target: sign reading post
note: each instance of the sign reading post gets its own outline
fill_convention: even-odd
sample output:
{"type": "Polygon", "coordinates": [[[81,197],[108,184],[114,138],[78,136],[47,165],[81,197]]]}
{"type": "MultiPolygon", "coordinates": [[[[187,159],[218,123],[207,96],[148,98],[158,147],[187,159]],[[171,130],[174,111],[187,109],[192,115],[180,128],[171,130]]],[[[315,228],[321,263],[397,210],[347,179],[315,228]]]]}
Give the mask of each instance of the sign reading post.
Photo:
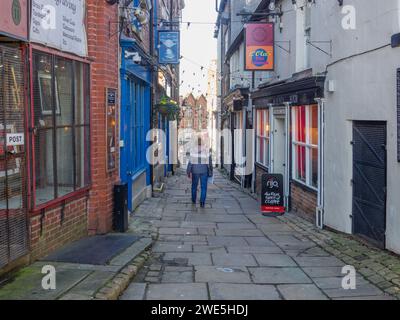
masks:
{"type": "Polygon", "coordinates": [[[274,23],[247,23],[245,31],[245,70],[250,71],[274,71],[274,23]]]}
{"type": "Polygon", "coordinates": [[[283,176],[282,174],[264,174],[262,177],[262,183],[261,206],[261,213],[268,215],[273,215],[282,214],[285,212],[284,199],[283,176]]]}

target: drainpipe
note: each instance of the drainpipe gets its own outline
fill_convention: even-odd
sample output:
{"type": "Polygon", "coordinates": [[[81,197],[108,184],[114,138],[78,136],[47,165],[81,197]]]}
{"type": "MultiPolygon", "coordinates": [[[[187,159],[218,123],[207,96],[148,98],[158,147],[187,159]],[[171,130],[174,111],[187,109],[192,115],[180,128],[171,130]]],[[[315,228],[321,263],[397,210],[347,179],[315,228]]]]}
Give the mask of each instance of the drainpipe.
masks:
{"type": "Polygon", "coordinates": [[[325,130],[324,125],[325,127],[324,115],[325,99],[321,98],[316,98],[318,105],[318,166],[318,194],[316,214],[316,226],[322,229],[324,226],[324,134],[325,130]]]}
{"type": "Polygon", "coordinates": [[[289,212],[289,208],[290,186],[290,139],[290,127],[291,119],[290,104],[289,102],[285,102],[285,132],[286,136],[285,143],[285,165],[284,192],[284,204],[287,212],[288,210],[289,212]]]}
{"type": "MultiPolygon", "coordinates": [[[[157,23],[157,12],[156,8],[157,4],[157,1],[153,1],[152,9],[150,11],[150,39],[149,38],[150,44],[150,56],[154,58],[155,38],[154,33],[156,29],[154,24],[157,23]]],[[[150,125],[149,127],[151,131],[153,128],[153,106],[155,102],[155,94],[154,89],[155,91],[156,83],[155,70],[156,70],[152,64],[151,69],[151,73],[150,77],[152,83],[150,87],[150,125]]],[[[152,192],[154,188],[154,165],[150,163],[150,180],[152,192]]],[[[150,140],[149,147],[155,142],[150,140]]]]}

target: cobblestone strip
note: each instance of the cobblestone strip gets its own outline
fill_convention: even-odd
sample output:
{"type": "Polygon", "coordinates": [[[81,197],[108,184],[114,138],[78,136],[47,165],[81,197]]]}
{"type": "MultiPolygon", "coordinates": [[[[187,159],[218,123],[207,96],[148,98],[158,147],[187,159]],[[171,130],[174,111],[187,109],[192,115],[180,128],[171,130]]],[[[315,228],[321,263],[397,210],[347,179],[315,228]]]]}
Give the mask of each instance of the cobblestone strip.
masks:
{"type": "Polygon", "coordinates": [[[144,265],[146,261],[151,255],[151,246],[149,248],[136,257],[132,262],[123,269],[109,282],[95,294],[95,300],[117,300],[120,295],[122,294],[139,271],[144,265]]]}

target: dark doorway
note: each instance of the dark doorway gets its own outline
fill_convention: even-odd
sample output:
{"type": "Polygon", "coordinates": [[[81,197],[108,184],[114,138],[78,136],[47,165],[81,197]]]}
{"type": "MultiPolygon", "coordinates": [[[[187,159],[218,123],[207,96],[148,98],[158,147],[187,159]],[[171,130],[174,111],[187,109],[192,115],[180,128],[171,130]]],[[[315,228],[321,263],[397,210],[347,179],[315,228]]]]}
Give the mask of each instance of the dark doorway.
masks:
{"type": "Polygon", "coordinates": [[[386,218],[386,173],[387,169],[386,134],[386,122],[355,121],[353,124],[353,233],[366,238],[378,246],[384,248],[385,244],[386,218]]]}

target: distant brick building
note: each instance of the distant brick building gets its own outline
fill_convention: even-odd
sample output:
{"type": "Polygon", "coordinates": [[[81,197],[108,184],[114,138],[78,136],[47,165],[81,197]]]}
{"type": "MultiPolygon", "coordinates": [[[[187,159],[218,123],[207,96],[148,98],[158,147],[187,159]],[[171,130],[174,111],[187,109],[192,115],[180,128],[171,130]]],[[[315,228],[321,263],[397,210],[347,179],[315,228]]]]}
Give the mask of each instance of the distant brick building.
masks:
{"type": "Polygon", "coordinates": [[[203,94],[196,99],[193,94],[189,94],[187,97],[182,100],[182,119],[180,123],[180,129],[186,129],[190,128],[196,131],[207,130],[208,124],[208,118],[207,99],[203,94]]]}

